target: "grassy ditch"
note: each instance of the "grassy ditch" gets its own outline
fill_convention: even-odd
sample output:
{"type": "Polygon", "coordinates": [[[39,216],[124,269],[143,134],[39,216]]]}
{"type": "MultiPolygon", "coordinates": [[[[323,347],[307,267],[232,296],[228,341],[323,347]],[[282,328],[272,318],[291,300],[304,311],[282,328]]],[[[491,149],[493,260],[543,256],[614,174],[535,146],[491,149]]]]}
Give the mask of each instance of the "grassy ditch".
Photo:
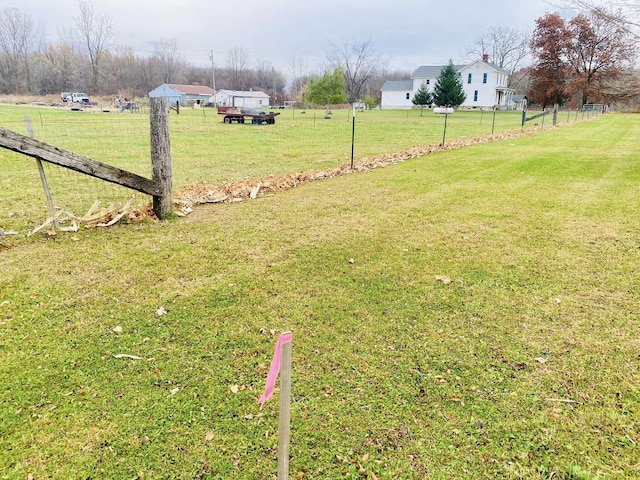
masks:
{"type": "Polygon", "coordinates": [[[530,136],[431,155],[367,173],[317,182],[248,202],[202,207],[186,218],[159,223],[143,223],[0,244],[0,479],[49,478],[276,478],[278,394],[260,410],[257,403],[279,330],[293,330],[291,473],[292,478],[464,479],[469,478],[637,478],[640,474],[640,391],[638,326],[640,253],[638,137],[640,122],[636,116],[609,115],[600,119],[530,136]],[[121,353],[141,358],[115,358],[121,353]]]}

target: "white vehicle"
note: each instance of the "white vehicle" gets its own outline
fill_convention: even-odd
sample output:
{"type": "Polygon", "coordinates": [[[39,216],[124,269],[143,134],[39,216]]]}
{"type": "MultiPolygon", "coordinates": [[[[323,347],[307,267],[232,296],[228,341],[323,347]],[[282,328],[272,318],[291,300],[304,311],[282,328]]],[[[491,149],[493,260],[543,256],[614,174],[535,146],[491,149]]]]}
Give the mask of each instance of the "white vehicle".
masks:
{"type": "Polygon", "coordinates": [[[61,95],[61,100],[66,103],[67,102],[71,102],[72,100],[72,92],[62,92],[61,95]]]}
{"type": "Polygon", "coordinates": [[[90,100],[86,93],[72,93],[71,98],[72,102],[75,103],[88,103],[91,101],[90,100]]]}

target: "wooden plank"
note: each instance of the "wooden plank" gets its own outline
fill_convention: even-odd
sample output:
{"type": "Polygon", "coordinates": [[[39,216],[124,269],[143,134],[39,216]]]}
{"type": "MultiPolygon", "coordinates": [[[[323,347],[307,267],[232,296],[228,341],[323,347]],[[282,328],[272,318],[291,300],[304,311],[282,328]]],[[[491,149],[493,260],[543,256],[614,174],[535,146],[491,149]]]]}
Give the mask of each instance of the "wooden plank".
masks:
{"type": "Polygon", "coordinates": [[[544,111],[544,112],[538,114],[531,117],[526,118],[526,122],[542,117],[548,114],[549,112],[544,111]]]}
{"type": "Polygon", "coordinates": [[[163,195],[163,190],[158,182],[118,168],[96,161],[84,156],[59,148],[0,127],[0,147],[34,158],[54,164],[116,184],[150,195],[163,195]]]}

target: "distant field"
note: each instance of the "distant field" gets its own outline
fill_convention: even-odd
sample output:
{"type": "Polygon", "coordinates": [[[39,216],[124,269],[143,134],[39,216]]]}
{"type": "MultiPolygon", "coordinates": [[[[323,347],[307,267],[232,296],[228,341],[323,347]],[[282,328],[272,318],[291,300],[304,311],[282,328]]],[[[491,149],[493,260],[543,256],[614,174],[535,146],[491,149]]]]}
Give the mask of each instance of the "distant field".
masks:
{"type": "MultiPolygon", "coordinates": [[[[274,126],[226,125],[214,109],[182,109],[179,116],[173,111],[170,118],[174,182],[177,191],[186,186],[201,182],[216,184],[247,178],[259,178],[273,174],[325,169],[350,162],[352,131],[352,110],[334,110],[330,120],[325,120],[325,110],[280,110],[274,126]]],[[[146,176],[152,175],[149,157],[149,113],[101,113],[104,109],[97,108],[83,112],[72,112],[67,108],[0,105],[0,126],[26,135],[25,115],[29,117],[36,138],[105,163],[146,176]]],[[[354,155],[361,157],[401,151],[417,145],[440,144],[444,136],[444,116],[418,110],[388,111],[357,111],[354,155]]],[[[25,230],[41,223],[47,216],[43,194],[34,161],[0,149],[0,193],[0,225],[7,229],[25,230]]],[[[97,197],[104,203],[123,202],[133,194],[125,189],[109,185],[54,167],[45,166],[57,205],[78,213],[86,211],[97,197]]],[[[488,135],[521,128],[521,112],[459,111],[447,118],[446,141],[488,135]]],[[[575,113],[560,114],[559,122],[575,121],[575,113]]],[[[139,205],[147,202],[149,198],[139,195],[136,201],[139,205]]],[[[540,128],[540,120],[526,128],[540,128]]]]}

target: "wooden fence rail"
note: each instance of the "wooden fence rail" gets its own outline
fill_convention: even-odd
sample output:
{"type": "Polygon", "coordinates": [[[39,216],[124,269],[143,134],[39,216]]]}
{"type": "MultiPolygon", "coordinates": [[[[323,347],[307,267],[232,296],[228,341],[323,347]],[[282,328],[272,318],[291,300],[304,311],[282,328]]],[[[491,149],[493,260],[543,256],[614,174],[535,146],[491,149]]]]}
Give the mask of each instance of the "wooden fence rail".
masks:
{"type": "Polygon", "coordinates": [[[158,218],[163,219],[172,212],[172,175],[168,116],[169,106],[166,98],[151,99],[151,155],[153,180],[100,162],[0,127],[0,147],[16,152],[20,154],[53,164],[84,174],[153,196],[153,209],[158,218]]]}

